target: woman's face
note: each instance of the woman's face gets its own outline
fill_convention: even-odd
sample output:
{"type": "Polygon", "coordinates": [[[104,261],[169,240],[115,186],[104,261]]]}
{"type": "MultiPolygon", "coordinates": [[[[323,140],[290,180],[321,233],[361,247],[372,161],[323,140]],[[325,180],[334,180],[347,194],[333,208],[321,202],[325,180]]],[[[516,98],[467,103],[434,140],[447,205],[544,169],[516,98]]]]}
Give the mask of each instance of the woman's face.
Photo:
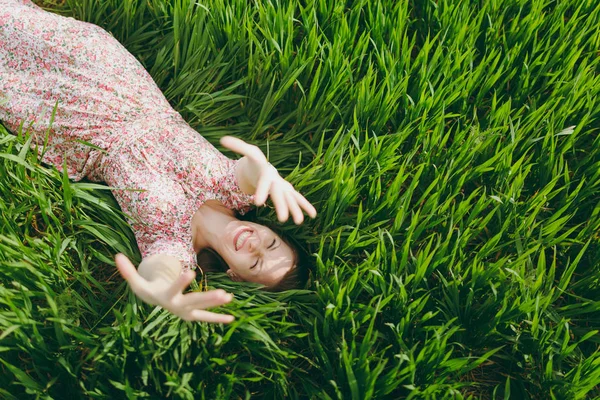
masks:
{"type": "Polygon", "coordinates": [[[259,283],[269,287],[276,285],[293,266],[295,257],[293,249],[270,229],[262,225],[245,221],[237,221],[227,224],[216,250],[230,267],[228,274],[232,279],[259,283]]]}

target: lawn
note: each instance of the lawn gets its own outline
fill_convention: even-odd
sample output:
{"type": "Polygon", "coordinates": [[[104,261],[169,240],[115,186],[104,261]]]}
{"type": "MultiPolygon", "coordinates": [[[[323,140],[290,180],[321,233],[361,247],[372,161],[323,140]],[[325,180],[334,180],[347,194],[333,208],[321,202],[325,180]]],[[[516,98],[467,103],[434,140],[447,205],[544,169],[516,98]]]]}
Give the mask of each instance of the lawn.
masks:
{"type": "MultiPolygon", "coordinates": [[[[600,397],[600,4],[595,0],[483,0],[477,1],[337,0],[49,0],[42,3],[56,12],[98,24],[109,31],[142,62],[172,104],[199,133],[214,143],[227,133],[261,146],[273,164],[316,206],[319,216],[299,227],[289,222],[281,227],[310,254],[311,278],[306,290],[272,293],[213,274],[207,277],[208,286],[235,292],[236,300],[224,309],[238,318],[229,326],[185,322],[135,299],[116,271],[112,256],[121,251],[140,262],[134,238],[108,189],[98,184],[75,182],[37,160],[25,127],[14,135],[0,129],[0,398],[115,399],[127,398],[222,399],[274,398],[351,399],[582,399],[600,397]]],[[[259,222],[276,220],[270,207],[260,209],[251,217],[259,222]]],[[[205,289],[202,279],[194,289],[205,289]]]]}

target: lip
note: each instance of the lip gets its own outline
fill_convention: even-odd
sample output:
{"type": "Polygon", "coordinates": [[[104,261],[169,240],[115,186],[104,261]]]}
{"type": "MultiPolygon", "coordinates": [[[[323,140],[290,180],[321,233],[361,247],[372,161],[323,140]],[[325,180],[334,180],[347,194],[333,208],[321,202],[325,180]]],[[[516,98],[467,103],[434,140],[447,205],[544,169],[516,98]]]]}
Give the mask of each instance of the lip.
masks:
{"type": "MultiPolygon", "coordinates": [[[[252,229],[246,228],[242,229],[235,235],[235,236],[233,240],[234,249],[237,251],[239,251],[239,250],[236,245],[238,239],[240,235],[244,232],[248,231],[252,232],[252,229]]],[[[246,239],[240,246],[240,250],[244,246],[248,239],[247,237],[246,239]]]]}

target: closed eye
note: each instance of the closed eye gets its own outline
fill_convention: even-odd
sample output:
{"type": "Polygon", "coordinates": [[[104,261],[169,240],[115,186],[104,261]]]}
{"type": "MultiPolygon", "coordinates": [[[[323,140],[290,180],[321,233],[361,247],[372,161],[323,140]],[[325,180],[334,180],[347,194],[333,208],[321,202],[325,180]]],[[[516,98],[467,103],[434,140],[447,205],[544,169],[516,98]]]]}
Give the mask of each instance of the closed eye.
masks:
{"type": "MultiPolygon", "coordinates": [[[[267,248],[267,250],[273,250],[279,247],[279,245],[275,246],[276,244],[277,243],[275,238],[274,238],[270,245],[267,248]]],[[[255,268],[258,264],[259,260],[257,259],[256,263],[251,267],[250,268],[251,270],[255,268]]]]}

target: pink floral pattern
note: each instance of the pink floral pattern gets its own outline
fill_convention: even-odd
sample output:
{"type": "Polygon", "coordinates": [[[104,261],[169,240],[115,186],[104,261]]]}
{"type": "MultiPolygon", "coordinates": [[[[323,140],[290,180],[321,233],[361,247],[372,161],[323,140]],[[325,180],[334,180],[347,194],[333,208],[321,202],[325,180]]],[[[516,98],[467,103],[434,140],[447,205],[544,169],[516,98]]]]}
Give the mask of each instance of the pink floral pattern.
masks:
{"type": "Polygon", "coordinates": [[[181,260],[185,268],[195,268],[196,258],[191,239],[191,217],[204,202],[211,199],[220,201],[228,208],[243,212],[250,206],[252,198],[241,191],[235,178],[236,161],[228,159],[189,126],[170,105],[145,69],[118,41],[98,26],[45,12],[28,0],[0,0],[0,119],[10,130],[17,131],[21,125],[32,133],[43,161],[62,171],[64,164],[70,177],[76,180],[84,178],[107,183],[130,222],[143,257],[160,253],[170,254],[181,260]],[[54,113],[54,119],[48,131],[54,113]]]}

